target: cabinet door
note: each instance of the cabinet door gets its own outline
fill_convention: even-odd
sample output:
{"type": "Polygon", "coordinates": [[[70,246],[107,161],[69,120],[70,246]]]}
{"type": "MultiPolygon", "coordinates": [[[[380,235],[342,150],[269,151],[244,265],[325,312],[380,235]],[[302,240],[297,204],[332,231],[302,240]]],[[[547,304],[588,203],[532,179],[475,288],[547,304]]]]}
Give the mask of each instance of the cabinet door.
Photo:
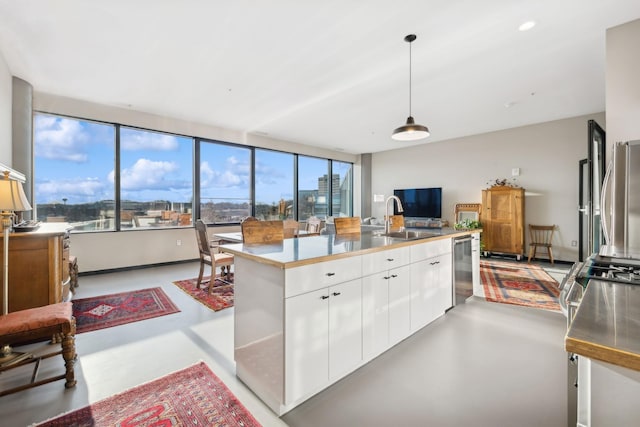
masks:
{"type": "Polygon", "coordinates": [[[352,281],[329,287],[329,377],[331,381],[338,379],[351,371],[361,363],[362,359],[362,278],[352,281]]]}
{"type": "Polygon", "coordinates": [[[436,315],[433,306],[438,294],[438,281],[437,270],[434,257],[426,260],[421,261],[411,264],[411,270],[410,274],[411,280],[410,312],[411,322],[411,330],[415,331],[423,327],[435,319],[436,315]]]}
{"type": "Polygon", "coordinates": [[[389,337],[389,346],[395,344],[410,335],[411,331],[410,302],[410,290],[411,286],[410,277],[411,266],[404,266],[389,271],[388,287],[389,337]]]}
{"type": "Polygon", "coordinates": [[[328,317],[329,293],[327,287],[323,289],[285,299],[285,403],[290,403],[320,389],[327,384],[329,377],[328,345],[329,326],[328,317]]]}
{"type": "Polygon", "coordinates": [[[363,356],[365,360],[369,360],[386,350],[389,346],[389,283],[387,272],[381,272],[362,278],[362,284],[363,290],[362,294],[363,326],[363,356]]]}
{"type": "Polygon", "coordinates": [[[434,260],[434,267],[436,271],[433,276],[437,278],[437,297],[433,306],[433,310],[434,319],[441,316],[448,309],[453,306],[453,300],[452,279],[453,275],[452,270],[452,254],[445,254],[438,257],[434,260]]]}

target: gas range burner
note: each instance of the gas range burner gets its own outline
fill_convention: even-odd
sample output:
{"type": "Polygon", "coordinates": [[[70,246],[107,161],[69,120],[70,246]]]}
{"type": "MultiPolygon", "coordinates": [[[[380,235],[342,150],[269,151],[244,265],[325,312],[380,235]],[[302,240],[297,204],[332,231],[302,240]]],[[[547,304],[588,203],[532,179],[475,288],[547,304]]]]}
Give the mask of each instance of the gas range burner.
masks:
{"type": "Polygon", "coordinates": [[[640,268],[636,266],[614,266],[612,265],[609,271],[608,276],[625,282],[634,283],[640,284],[640,268]]]}
{"type": "Polygon", "coordinates": [[[631,260],[598,255],[596,254],[588,258],[585,262],[580,275],[582,279],[595,279],[603,281],[640,285],[640,264],[636,262],[628,262],[631,260]]]}

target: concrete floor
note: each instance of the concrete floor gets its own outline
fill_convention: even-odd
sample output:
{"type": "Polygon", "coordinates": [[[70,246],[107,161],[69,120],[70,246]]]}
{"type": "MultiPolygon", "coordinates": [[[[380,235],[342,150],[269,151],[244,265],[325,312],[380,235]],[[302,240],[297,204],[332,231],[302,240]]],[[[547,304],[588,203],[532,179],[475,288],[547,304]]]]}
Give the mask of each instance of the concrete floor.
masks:
{"type": "MultiPolygon", "coordinates": [[[[214,312],[199,304],[173,285],[172,281],[197,276],[198,262],[175,265],[80,277],[80,287],[76,296],[80,298],[135,289],[160,286],[181,310],[179,313],[135,323],[77,335],[76,344],[79,356],[76,366],[77,387],[67,391],[59,381],[0,398],[0,424],[4,426],[26,426],[80,407],[204,360],[264,426],[439,426],[566,426],[566,357],[563,348],[565,318],[559,313],[474,299],[456,307],[439,319],[368,364],[279,418],[236,378],[233,357],[233,308],[214,312]]],[[[2,387],[18,378],[28,378],[31,372],[21,368],[0,375],[2,387]]],[[[43,362],[42,374],[61,368],[61,362],[55,358],[43,362]]],[[[44,344],[36,344],[27,348],[38,351],[44,344]]],[[[556,274],[561,279],[563,267],[556,274]]]]}

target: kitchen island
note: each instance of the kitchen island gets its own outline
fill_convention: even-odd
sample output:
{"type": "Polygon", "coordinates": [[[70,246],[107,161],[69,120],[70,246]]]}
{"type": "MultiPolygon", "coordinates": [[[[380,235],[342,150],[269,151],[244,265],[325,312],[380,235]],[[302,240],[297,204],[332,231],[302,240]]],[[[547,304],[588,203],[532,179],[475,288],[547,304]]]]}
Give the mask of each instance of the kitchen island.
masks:
{"type": "Polygon", "coordinates": [[[235,290],[234,356],[236,363],[236,375],[277,414],[282,415],[315,394],[379,355],[439,317],[452,306],[452,239],[479,232],[439,229],[421,233],[421,239],[394,238],[375,233],[364,233],[346,237],[327,235],[289,239],[274,245],[253,245],[238,244],[224,245],[222,250],[235,254],[235,290]]]}
{"type": "Polygon", "coordinates": [[[606,282],[607,281],[590,280],[565,338],[565,349],[578,355],[578,402],[577,415],[578,425],[587,427],[624,426],[637,426],[640,418],[640,285],[606,282]]]}

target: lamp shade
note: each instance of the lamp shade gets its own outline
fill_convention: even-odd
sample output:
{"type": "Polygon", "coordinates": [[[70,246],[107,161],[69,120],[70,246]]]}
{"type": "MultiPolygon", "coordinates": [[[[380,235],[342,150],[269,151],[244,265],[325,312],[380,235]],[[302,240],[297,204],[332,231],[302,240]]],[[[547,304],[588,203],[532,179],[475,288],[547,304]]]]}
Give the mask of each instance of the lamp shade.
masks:
{"type": "Polygon", "coordinates": [[[4,171],[4,178],[0,179],[0,210],[5,211],[27,211],[32,209],[32,208],[24,192],[22,185],[19,181],[13,180],[9,178],[9,171],[4,171]]]}
{"type": "Polygon", "coordinates": [[[409,116],[405,125],[395,129],[392,135],[392,139],[402,141],[412,141],[422,139],[428,137],[430,134],[429,129],[423,125],[415,124],[413,116],[409,116]]]}

